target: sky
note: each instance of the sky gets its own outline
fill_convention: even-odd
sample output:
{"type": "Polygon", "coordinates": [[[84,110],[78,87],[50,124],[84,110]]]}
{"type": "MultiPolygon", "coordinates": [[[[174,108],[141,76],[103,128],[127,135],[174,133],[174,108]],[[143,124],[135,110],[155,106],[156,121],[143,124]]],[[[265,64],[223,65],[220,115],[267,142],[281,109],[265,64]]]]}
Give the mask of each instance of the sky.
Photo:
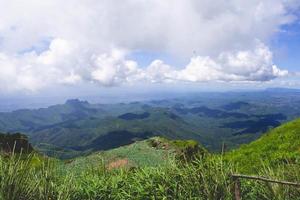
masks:
{"type": "Polygon", "coordinates": [[[0,93],[1,97],[18,96],[81,95],[119,93],[135,92],[184,90],[188,91],[250,88],[287,87],[300,88],[300,0],[163,0],[51,0],[0,0],[0,93]]]}

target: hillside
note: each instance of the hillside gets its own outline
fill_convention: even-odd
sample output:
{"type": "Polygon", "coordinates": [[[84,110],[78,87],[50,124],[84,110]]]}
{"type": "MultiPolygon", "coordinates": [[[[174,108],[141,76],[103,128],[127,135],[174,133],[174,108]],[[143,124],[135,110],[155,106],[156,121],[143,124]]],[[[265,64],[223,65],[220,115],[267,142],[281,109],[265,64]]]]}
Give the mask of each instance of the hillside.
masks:
{"type": "MultiPolygon", "coordinates": [[[[228,200],[234,198],[232,188],[233,184],[231,174],[246,172],[241,166],[231,160],[226,160],[220,155],[207,154],[205,150],[194,141],[172,141],[157,137],[145,140],[111,150],[103,151],[69,160],[60,161],[52,158],[31,156],[25,157],[20,160],[17,156],[7,160],[0,156],[0,176],[5,178],[0,188],[0,196],[6,199],[54,199],[74,200],[83,199],[198,199],[221,199],[228,200]],[[183,162],[181,154],[190,155],[201,155],[191,162],[183,162]],[[9,190],[12,181],[16,183],[13,189],[9,190]]],[[[299,188],[282,185],[264,183],[252,180],[241,180],[242,198],[251,200],[288,199],[294,200],[299,199],[299,188]]],[[[251,173],[275,180],[284,180],[294,182],[299,181],[299,163],[293,166],[289,165],[282,168],[277,168],[265,161],[267,170],[257,166],[251,173]]],[[[250,158],[247,164],[251,166],[254,158],[243,154],[244,146],[239,152],[244,158],[243,162],[250,158]]],[[[296,150],[295,146],[290,148],[279,148],[279,151],[296,150]]],[[[277,139],[277,130],[275,134],[268,134],[268,138],[272,135],[277,139]]],[[[252,144],[247,148],[257,148],[252,144]]],[[[284,129],[288,129],[291,125],[287,125],[284,129]]],[[[299,129],[299,119],[296,125],[299,129]]],[[[290,127],[294,133],[295,127],[290,127]]],[[[258,140],[259,145],[265,145],[258,140]]],[[[275,146],[280,145],[276,141],[275,146]]],[[[254,156],[261,156],[260,153],[254,156]]]]}
{"type": "Polygon", "coordinates": [[[282,163],[287,163],[291,164],[298,163],[300,158],[300,118],[282,125],[272,130],[271,130],[255,141],[251,143],[246,145],[242,145],[240,148],[229,153],[226,157],[239,165],[241,169],[248,170],[254,170],[258,167],[263,165],[261,164],[273,166],[282,163]]]}
{"type": "Polygon", "coordinates": [[[101,117],[106,112],[97,105],[92,105],[85,101],[80,101],[76,99],[67,100],[65,104],[51,106],[47,108],[33,109],[24,109],[18,110],[11,112],[6,112],[0,113],[0,131],[22,131],[28,134],[42,127],[50,126],[54,124],[64,123],[63,122],[76,120],[83,119],[89,117],[101,117]]]}
{"type": "Polygon", "coordinates": [[[169,140],[165,138],[159,137],[153,137],[146,140],[136,142],[132,144],[120,147],[110,150],[96,152],[86,156],[82,156],[72,159],[65,161],[66,167],[71,170],[80,171],[88,169],[97,169],[102,163],[107,169],[120,168],[125,168],[130,169],[130,168],[153,167],[158,167],[167,166],[174,163],[185,160],[189,160],[194,158],[194,156],[201,156],[208,155],[208,151],[195,141],[191,140],[169,140]]]}
{"type": "Polygon", "coordinates": [[[75,154],[80,153],[97,151],[102,150],[107,150],[130,144],[136,141],[143,140],[155,136],[161,136],[172,139],[193,139],[201,141],[201,137],[195,133],[198,131],[191,125],[187,124],[184,120],[165,109],[153,108],[147,109],[147,117],[137,118],[131,116],[137,116],[144,115],[144,113],[129,113],[116,117],[94,118],[92,119],[76,120],[55,125],[38,130],[31,134],[31,141],[39,147],[40,151],[47,152],[52,149],[62,148],[63,153],[60,157],[66,158],[71,157],[75,154]],[[40,144],[48,144],[48,146],[42,145],[40,144]],[[66,152],[64,151],[74,151],[72,152],[66,152]]]}
{"type": "MultiPolygon", "coordinates": [[[[85,199],[130,199],[181,199],[233,199],[232,186],[232,173],[252,174],[276,180],[283,180],[297,183],[299,179],[299,141],[300,119],[281,126],[267,133],[256,141],[242,147],[223,156],[219,154],[210,154],[195,141],[170,140],[159,137],[154,137],[110,150],[100,151],[68,160],[59,160],[48,157],[30,156],[20,159],[16,156],[12,156],[10,160],[0,156],[0,176],[5,178],[0,189],[0,195],[9,200],[11,195],[15,195],[16,199],[26,199],[23,197],[31,197],[28,199],[60,199],[72,200],[85,199]],[[7,193],[7,188],[11,186],[11,179],[17,184],[15,189],[7,193]],[[278,163],[286,163],[278,168],[278,163]]],[[[288,187],[284,185],[268,184],[252,180],[241,180],[241,190],[243,199],[255,200],[260,199],[264,200],[275,199],[299,199],[299,187],[288,187]]]]}
{"type": "Polygon", "coordinates": [[[64,158],[69,158],[97,151],[115,148],[155,136],[161,136],[173,139],[195,139],[212,152],[220,152],[222,143],[226,143],[227,149],[237,148],[241,145],[255,140],[270,129],[279,126],[283,123],[299,117],[300,109],[299,105],[300,97],[298,93],[285,93],[266,91],[268,97],[262,92],[236,93],[232,92],[222,93],[205,93],[173,99],[152,100],[139,102],[108,104],[94,104],[76,99],[67,100],[64,104],[54,105],[47,108],[18,110],[11,112],[0,112],[0,132],[20,132],[27,135],[35,147],[48,155],[64,158]]]}

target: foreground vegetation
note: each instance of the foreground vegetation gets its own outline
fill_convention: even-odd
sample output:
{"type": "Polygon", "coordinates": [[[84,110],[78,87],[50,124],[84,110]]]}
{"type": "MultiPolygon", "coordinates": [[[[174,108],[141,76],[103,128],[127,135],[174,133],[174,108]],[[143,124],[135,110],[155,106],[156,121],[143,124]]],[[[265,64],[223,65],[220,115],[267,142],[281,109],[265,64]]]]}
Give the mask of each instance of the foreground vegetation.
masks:
{"type": "MultiPolygon", "coordinates": [[[[224,155],[210,154],[193,141],[169,141],[165,139],[155,138],[105,152],[90,155],[72,160],[62,161],[42,156],[34,152],[28,155],[16,154],[5,154],[0,157],[0,200],[43,200],[56,199],[61,200],[126,199],[182,199],[225,200],[233,198],[233,185],[232,174],[240,173],[265,177],[276,180],[283,180],[293,182],[300,182],[300,167],[299,158],[300,140],[299,136],[300,126],[300,119],[286,124],[269,132],[258,140],[237,150],[231,152],[224,155]]],[[[254,200],[258,199],[263,200],[280,200],[284,199],[295,200],[300,199],[300,188],[291,186],[241,179],[241,196],[245,199],[254,200]]]]}
{"type": "MultiPolygon", "coordinates": [[[[0,176],[1,180],[0,187],[0,198],[4,200],[38,200],[46,200],[52,199],[65,200],[70,199],[74,200],[91,199],[206,199],[232,199],[232,185],[231,174],[238,171],[233,164],[226,161],[220,156],[209,156],[205,158],[195,160],[189,163],[176,162],[170,160],[168,165],[153,167],[125,168],[109,169],[103,164],[99,163],[99,167],[87,168],[79,173],[54,160],[42,159],[34,155],[30,155],[26,160],[22,159],[18,156],[14,155],[8,158],[1,158],[0,165],[0,176]]],[[[275,184],[269,184],[252,181],[242,180],[242,196],[246,199],[299,199],[300,193],[300,189],[290,186],[283,186],[275,184]]],[[[275,168],[266,167],[259,170],[259,175],[275,179],[294,181],[300,180],[300,172],[299,165],[291,165],[289,166],[278,166],[275,168]]]]}

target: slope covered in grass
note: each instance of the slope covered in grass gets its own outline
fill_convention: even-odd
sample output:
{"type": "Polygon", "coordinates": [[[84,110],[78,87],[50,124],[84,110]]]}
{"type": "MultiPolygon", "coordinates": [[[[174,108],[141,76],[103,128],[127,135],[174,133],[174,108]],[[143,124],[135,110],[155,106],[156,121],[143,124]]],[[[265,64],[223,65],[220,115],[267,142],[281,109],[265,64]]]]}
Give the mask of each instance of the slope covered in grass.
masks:
{"type": "MultiPolygon", "coordinates": [[[[30,200],[47,199],[76,200],[87,199],[91,200],[102,199],[184,199],[202,200],[206,199],[217,200],[221,199],[226,200],[233,199],[232,187],[233,183],[231,174],[244,172],[243,166],[232,161],[241,160],[248,166],[255,166],[252,161],[258,156],[265,155],[264,164],[267,168],[258,168],[255,174],[277,180],[283,180],[297,182],[300,176],[299,163],[292,164],[286,163],[275,167],[266,160],[271,160],[273,153],[282,151],[290,153],[296,149],[299,138],[294,137],[299,123],[295,124],[291,123],[283,126],[290,127],[291,136],[285,135],[295,142],[295,146],[279,146],[285,142],[277,142],[278,136],[283,135],[275,130],[253,143],[227,155],[227,159],[220,155],[212,154],[203,154],[202,149],[193,141],[182,141],[178,140],[172,141],[156,137],[144,141],[140,141],[130,145],[99,153],[95,153],[72,160],[62,161],[47,157],[41,157],[37,155],[30,155],[21,159],[16,154],[9,157],[0,156],[0,199],[8,199],[15,200],[26,199],[30,200]],[[196,156],[190,160],[182,160],[180,155],[184,154],[195,153],[196,149],[196,156]],[[265,137],[272,139],[275,143],[270,146],[264,144],[265,137]],[[247,149],[252,149],[251,154],[244,154],[247,149]]],[[[296,187],[288,187],[284,185],[268,184],[251,180],[241,180],[241,192],[243,199],[252,200],[286,199],[295,200],[299,199],[300,189],[296,187]]]]}
{"type": "Polygon", "coordinates": [[[115,149],[93,153],[91,155],[79,157],[69,161],[68,166],[78,168],[78,169],[90,167],[96,167],[100,163],[104,163],[107,165],[110,163],[115,162],[119,160],[128,160],[128,165],[133,166],[155,166],[162,165],[166,164],[169,160],[173,159],[174,155],[173,150],[169,149],[155,148],[150,145],[150,140],[159,138],[153,138],[147,140],[139,141],[132,144],[120,147],[115,149]]]}
{"type": "Polygon", "coordinates": [[[226,157],[232,161],[238,164],[241,169],[256,171],[254,170],[258,167],[260,167],[263,165],[275,165],[284,163],[293,164],[298,163],[300,156],[300,118],[291,122],[285,124],[266,133],[262,137],[255,141],[251,143],[246,145],[242,145],[240,148],[229,153],[226,157]]]}
{"type": "MultiPolygon", "coordinates": [[[[6,159],[0,156],[0,175],[1,179],[0,190],[0,200],[5,199],[18,200],[23,199],[32,200],[49,199],[72,200],[93,200],[154,199],[203,200],[228,200],[233,199],[232,187],[233,185],[231,174],[237,172],[236,167],[230,162],[223,160],[221,156],[208,155],[200,159],[197,159],[191,162],[179,162],[173,161],[168,163],[168,165],[161,165],[153,167],[147,166],[126,169],[122,168],[109,169],[100,161],[94,168],[84,167],[80,170],[68,167],[68,165],[49,158],[40,159],[33,156],[20,160],[16,155],[6,159]]],[[[300,189],[296,187],[287,187],[283,185],[269,184],[253,181],[247,181],[241,180],[242,199],[253,200],[261,199],[260,200],[280,199],[299,200],[300,189]]],[[[287,170],[284,168],[271,169],[267,171],[260,168],[258,174],[263,176],[279,180],[295,181],[299,180],[300,174],[299,165],[287,170]]]]}
{"type": "Polygon", "coordinates": [[[83,156],[67,161],[67,166],[74,169],[81,170],[87,168],[93,168],[97,167],[101,163],[107,166],[111,166],[115,163],[122,162],[126,162],[126,168],[139,167],[153,167],[164,166],[170,164],[171,162],[175,162],[175,159],[187,159],[197,154],[202,155],[208,152],[195,141],[191,140],[169,140],[164,138],[158,137],[154,137],[149,139],[141,141],[138,141],[132,144],[106,151],[102,151],[91,154],[87,156],[83,156]]]}

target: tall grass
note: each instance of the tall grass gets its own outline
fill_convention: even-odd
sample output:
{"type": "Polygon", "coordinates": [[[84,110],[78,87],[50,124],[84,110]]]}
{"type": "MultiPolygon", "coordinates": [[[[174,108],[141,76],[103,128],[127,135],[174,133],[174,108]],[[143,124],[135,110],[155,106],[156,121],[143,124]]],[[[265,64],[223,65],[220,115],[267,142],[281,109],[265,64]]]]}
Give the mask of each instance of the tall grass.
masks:
{"type": "MultiPolygon", "coordinates": [[[[265,182],[256,181],[242,180],[242,190],[243,188],[242,194],[245,199],[254,200],[258,199],[265,200],[286,200],[284,199],[293,200],[300,200],[300,188],[292,186],[281,184],[265,182]]],[[[257,174],[262,177],[267,177],[274,180],[283,180],[291,182],[300,182],[300,169],[298,164],[291,164],[287,165],[279,165],[271,167],[272,166],[262,166],[262,169],[257,174]]]]}
{"type": "Polygon", "coordinates": [[[73,195],[72,198],[77,200],[82,199],[231,199],[230,188],[230,182],[231,166],[225,163],[220,158],[213,158],[215,159],[197,160],[189,164],[178,164],[173,162],[166,166],[160,167],[145,167],[129,171],[121,170],[109,171],[99,171],[99,173],[85,173],[78,177],[77,190],[73,195]]]}
{"type": "MultiPolygon", "coordinates": [[[[184,199],[223,200],[232,199],[232,188],[233,184],[229,175],[238,171],[232,163],[223,160],[222,156],[209,156],[189,162],[177,162],[171,159],[169,164],[156,167],[125,168],[121,169],[108,170],[103,163],[99,163],[99,167],[87,168],[79,173],[66,166],[61,162],[52,159],[42,158],[33,154],[28,156],[12,155],[5,158],[0,156],[0,200],[70,200],[117,199],[184,199]]],[[[246,180],[241,180],[243,199],[277,199],[300,199],[300,191],[298,188],[278,185],[246,180]]],[[[258,172],[259,175],[281,180],[296,181],[300,180],[300,170],[298,165],[285,165],[274,167],[266,166],[258,172]]]]}
{"type": "Polygon", "coordinates": [[[54,199],[61,200],[70,199],[71,181],[72,179],[70,175],[61,175],[59,168],[55,161],[48,159],[41,159],[37,156],[33,154],[27,155],[14,154],[4,157],[0,157],[0,200],[44,200],[54,199]]]}

